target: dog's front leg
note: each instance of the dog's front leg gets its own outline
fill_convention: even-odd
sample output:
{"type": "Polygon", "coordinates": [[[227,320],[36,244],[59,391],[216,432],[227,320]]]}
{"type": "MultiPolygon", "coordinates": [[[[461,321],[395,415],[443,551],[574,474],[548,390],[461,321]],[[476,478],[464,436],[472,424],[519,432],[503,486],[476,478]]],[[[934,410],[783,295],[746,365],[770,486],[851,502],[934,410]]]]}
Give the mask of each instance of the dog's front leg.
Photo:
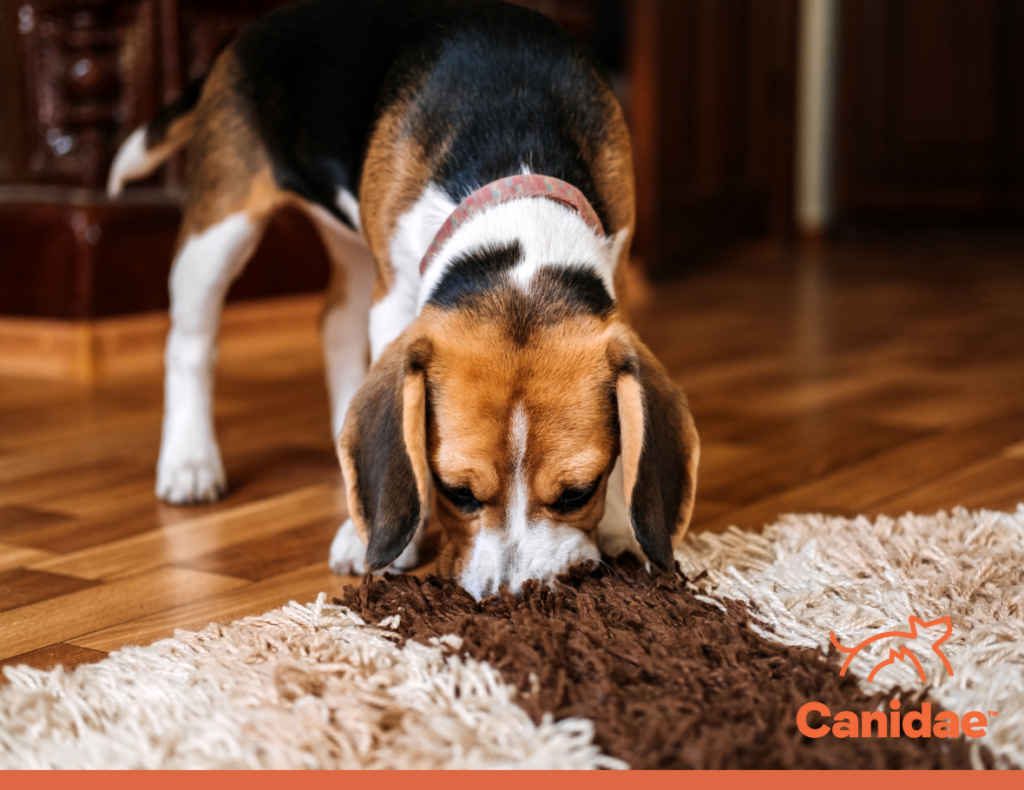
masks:
{"type": "Polygon", "coordinates": [[[622,459],[618,458],[607,483],[605,513],[598,525],[598,545],[602,554],[614,558],[626,553],[630,553],[646,565],[650,571],[650,563],[634,534],[623,492],[623,478],[622,459]]]}
{"type": "MultiPolygon", "coordinates": [[[[416,302],[419,283],[418,270],[412,270],[410,264],[396,271],[396,279],[390,291],[371,308],[369,318],[369,335],[372,360],[376,361],[388,345],[400,335],[416,315],[416,302]]],[[[365,560],[366,548],[356,531],[353,521],[349,518],[339,529],[330,547],[329,566],[338,575],[362,575],[365,571],[365,560]]],[[[402,553],[386,570],[393,572],[403,572],[417,567],[419,563],[418,549],[424,530],[418,529],[402,553]]]]}
{"type": "MultiPolygon", "coordinates": [[[[329,564],[333,572],[339,575],[355,575],[360,576],[365,573],[365,562],[366,548],[359,536],[351,519],[348,519],[337,532],[330,547],[329,564]]],[[[378,575],[387,572],[399,573],[412,570],[420,564],[419,548],[424,528],[419,528],[402,553],[385,569],[378,571],[378,575]]]]}
{"type": "Polygon", "coordinates": [[[376,265],[367,245],[358,232],[345,226],[322,208],[314,206],[307,209],[316,226],[331,263],[331,274],[321,319],[322,346],[331,408],[332,438],[337,442],[350,403],[365,379],[369,352],[369,316],[376,265]]]}
{"type": "Polygon", "coordinates": [[[165,353],[165,398],[161,446],[158,464],[156,494],[165,501],[174,504],[194,504],[216,501],[226,492],[226,480],[213,426],[213,378],[220,313],[228,288],[254,250],[260,236],[263,224],[255,222],[245,213],[236,213],[186,239],[177,254],[170,277],[171,325],[165,353]]]}

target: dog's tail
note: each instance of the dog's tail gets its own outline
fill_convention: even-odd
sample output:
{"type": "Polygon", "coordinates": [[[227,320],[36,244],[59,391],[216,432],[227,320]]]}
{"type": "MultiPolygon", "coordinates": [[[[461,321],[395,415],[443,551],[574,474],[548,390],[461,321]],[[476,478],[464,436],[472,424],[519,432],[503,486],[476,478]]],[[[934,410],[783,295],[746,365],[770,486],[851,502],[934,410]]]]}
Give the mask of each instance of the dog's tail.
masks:
{"type": "Polygon", "coordinates": [[[205,78],[200,78],[189,85],[179,98],[159,111],[150,122],[134,131],[120,147],[112,163],[108,178],[107,191],[110,198],[119,195],[127,182],[147,177],[169,158],[173,153],[187,143],[192,135],[194,112],[199,100],[205,78]]]}

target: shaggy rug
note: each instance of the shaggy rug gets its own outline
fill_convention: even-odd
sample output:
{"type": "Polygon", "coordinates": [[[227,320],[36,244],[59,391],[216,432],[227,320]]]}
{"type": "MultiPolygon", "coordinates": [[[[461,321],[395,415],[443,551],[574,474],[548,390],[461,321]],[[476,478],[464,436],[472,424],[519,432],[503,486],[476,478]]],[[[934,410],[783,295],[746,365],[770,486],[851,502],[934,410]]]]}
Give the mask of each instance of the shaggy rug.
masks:
{"type": "Polygon", "coordinates": [[[677,574],[649,574],[628,558],[609,562],[596,574],[568,574],[553,591],[531,584],[519,599],[504,594],[477,603],[453,583],[394,576],[346,589],[344,598],[283,609],[117,653],[71,672],[5,668],[10,684],[0,690],[0,767],[110,768],[115,767],[617,768],[754,767],[846,768],[1011,767],[1024,762],[1024,505],[1014,514],[964,511],[878,520],[788,516],[759,534],[694,535],[679,550],[677,574]],[[810,701],[857,715],[890,710],[896,698],[903,716],[916,711],[993,711],[983,737],[807,737],[797,728],[797,712],[810,701]],[[948,625],[924,627],[916,639],[876,636],[907,631],[911,616],[948,625]]]}

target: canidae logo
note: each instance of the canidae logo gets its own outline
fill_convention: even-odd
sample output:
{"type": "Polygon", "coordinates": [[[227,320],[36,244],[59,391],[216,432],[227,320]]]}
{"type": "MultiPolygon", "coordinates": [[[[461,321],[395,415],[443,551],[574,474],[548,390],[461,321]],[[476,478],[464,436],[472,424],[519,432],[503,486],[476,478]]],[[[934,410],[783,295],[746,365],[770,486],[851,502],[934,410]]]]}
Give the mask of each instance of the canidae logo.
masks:
{"type": "MultiPolygon", "coordinates": [[[[932,643],[931,649],[940,659],[949,677],[953,677],[954,673],[947,658],[941,649],[941,645],[947,641],[952,632],[952,622],[949,616],[932,621],[926,622],[912,615],[909,619],[909,632],[893,631],[886,632],[870,637],[852,648],[843,647],[838,641],[834,632],[830,632],[830,640],[839,651],[848,654],[840,672],[841,676],[845,675],[850,663],[861,650],[870,644],[884,639],[899,638],[912,642],[918,639],[918,627],[925,628],[944,626],[945,630],[941,637],[932,643]]],[[[879,671],[885,667],[891,665],[897,660],[905,661],[909,658],[917,669],[922,684],[928,680],[920,660],[907,644],[902,644],[898,650],[890,648],[888,658],[879,662],[872,670],[867,679],[871,683],[879,671]]],[[[922,645],[919,650],[928,645],[922,645]]]]}
{"type": "MultiPolygon", "coordinates": [[[[941,711],[932,718],[932,703],[922,703],[922,711],[899,715],[900,699],[893,699],[888,703],[891,710],[887,717],[885,711],[862,712],[859,719],[852,711],[842,711],[834,715],[827,706],[818,702],[807,702],[797,712],[797,724],[800,732],[807,737],[818,738],[831,734],[838,738],[855,737],[872,737],[872,724],[878,737],[900,737],[901,733],[909,738],[930,737],[943,738],[958,737],[962,728],[965,736],[976,738],[983,736],[988,725],[988,718],[998,715],[996,711],[988,711],[988,715],[973,710],[960,718],[955,712],[941,711]],[[809,720],[812,713],[820,716],[821,724],[812,727],[809,720]]],[[[925,655],[928,648],[938,656],[948,676],[953,677],[955,673],[941,648],[952,634],[952,622],[949,616],[931,621],[924,621],[916,616],[910,616],[908,631],[888,631],[873,636],[852,647],[846,647],[840,644],[834,632],[830,633],[831,644],[847,655],[839,674],[844,677],[854,657],[867,646],[884,639],[898,639],[898,648],[890,647],[888,657],[878,662],[868,675],[868,681],[873,682],[878,673],[898,661],[910,661],[916,669],[922,683],[927,682],[926,672],[918,654],[925,655]],[[930,643],[918,630],[943,627],[944,632],[930,643]]]]}

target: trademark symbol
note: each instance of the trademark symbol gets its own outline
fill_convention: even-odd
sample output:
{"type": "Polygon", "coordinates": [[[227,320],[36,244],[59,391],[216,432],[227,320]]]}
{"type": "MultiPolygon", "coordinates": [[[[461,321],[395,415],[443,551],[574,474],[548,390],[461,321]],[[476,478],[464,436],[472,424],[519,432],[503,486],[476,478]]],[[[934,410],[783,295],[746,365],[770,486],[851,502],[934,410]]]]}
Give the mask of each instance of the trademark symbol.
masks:
{"type": "Polygon", "coordinates": [[[993,717],[998,716],[998,711],[988,711],[988,715],[989,717],[993,717]]]}

